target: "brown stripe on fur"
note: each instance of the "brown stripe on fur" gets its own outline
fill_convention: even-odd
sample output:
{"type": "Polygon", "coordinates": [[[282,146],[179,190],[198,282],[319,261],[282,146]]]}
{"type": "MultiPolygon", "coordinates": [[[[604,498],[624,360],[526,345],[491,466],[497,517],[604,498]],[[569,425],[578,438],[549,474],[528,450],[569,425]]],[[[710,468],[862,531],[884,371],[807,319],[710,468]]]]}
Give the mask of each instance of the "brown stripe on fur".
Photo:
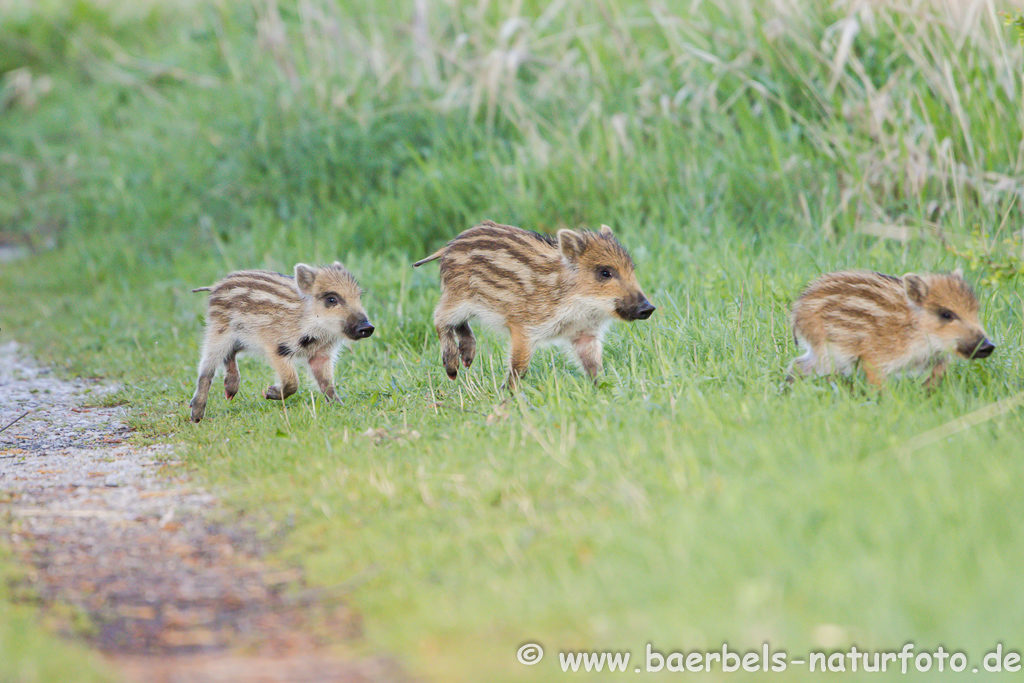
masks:
{"type": "Polygon", "coordinates": [[[447,253],[457,252],[475,249],[486,250],[507,250],[522,254],[528,254],[532,258],[550,258],[551,254],[547,254],[538,248],[542,243],[531,243],[512,233],[499,233],[491,231],[481,231],[473,234],[468,234],[457,238],[450,243],[447,253]]]}
{"type": "Polygon", "coordinates": [[[250,312],[268,311],[269,312],[278,311],[292,313],[299,312],[301,307],[277,300],[260,299],[245,293],[228,298],[211,298],[208,305],[210,309],[227,311],[236,310],[250,312]]]}
{"type": "MultiPolygon", "coordinates": [[[[478,295],[486,295],[495,301],[504,301],[510,295],[514,296],[514,292],[508,286],[508,282],[494,277],[490,272],[478,270],[463,274],[456,286],[469,289],[478,295]]],[[[445,284],[452,284],[445,280],[445,284]]]]}
{"type": "Polygon", "coordinates": [[[226,276],[221,282],[228,282],[234,280],[260,281],[264,282],[277,284],[283,287],[291,289],[296,289],[295,281],[293,277],[270,271],[250,270],[244,271],[237,271],[226,276]]]}
{"type": "Polygon", "coordinates": [[[513,259],[519,262],[534,272],[545,274],[555,273],[562,269],[561,261],[546,254],[537,252],[519,242],[511,243],[507,240],[498,240],[483,236],[479,236],[475,239],[454,241],[442,259],[441,268],[451,267],[445,261],[456,258],[462,254],[477,252],[490,252],[506,254],[513,259]],[[524,247],[525,251],[517,247],[524,247]]]}
{"type": "MultiPolygon", "coordinates": [[[[492,274],[486,271],[474,271],[465,275],[464,284],[478,292],[482,292],[480,285],[482,283],[498,292],[505,293],[509,293],[509,288],[506,281],[493,277],[492,274]]],[[[496,297],[491,297],[500,300],[504,298],[500,296],[496,297]]]]}
{"type": "Polygon", "coordinates": [[[882,290],[860,281],[847,282],[837,281],[831,281],[807,289],[801,296],[801,299],[808,298],[829,298],[848,299],[852,297],[861,297],[869,300],[884,308],[891,308],[893,301],[891,290],[882,290]]]}
{"type": "Polygon", "coordinates": [[[225,282],[216,288],[211,295],[211,300],[215,297],[228,300],[244,292],[259,291],[268,294],[281,303],[296,304],[301,303],[301,296],[297,290],[282,288],[279,284],[258,280],[245,280],[238,279],[225,282]]]}
{"type": "Polygon", "coordinates": [[[878,277],[882,279],[890,282],[896,284],[902,285],[902,279],[899,277],[874,271],[873,274],[878,277]]]}
{"type": "Polygon", "coordinates": [[[229,312],[225,309],[208,307],[207,312],[207,316],[208,320],[217,323],[219,326],[218,331],[223,332],[230,323],[231,317],[229,312]]]}
{"type": "Polygon", "coordinates": [[[250,275],[250,272],[243,271],[239,276],[222,281],[223,286],[238,288],[247,288],[266,292],[283,300],[294,301],[301,301],[303,295],[299,292],[294,279],[286,276],[255,271],[256,275],[250,275]]]}
{"type": "MultiPolygon", "coordinates": [[[[253,298],[244,294],[227,299],[216,299],[212,296],[209,302],[209,307],[211,311],[222,309],[226,311],[239,312],[249,314],[262,315],[274,317],[281,314],[282,302],[270,302],[253,298]]],[[[299,306],[289,307],[291,311],[297,311],[299,306]]],[[[237,317],[237,314],[232,316],[237,317]]]]}
{"type": "Polygon", "coordinates": [[[512,280],[521,282],[528,278],[529,274],[520,274],[503,268],[497,263],[498,259],[504,256],[521,265],[527,270],[532,270],[533,262],[526,256],[504,249],[495,249],[488,253],[482,253],[478,250],[469,250],[457,252],[442,261],[440,271],[443,278],[450,273],[458,273],[468,266],[474,269],[482,269],[494,272],[512,280]]]}
{"type": "Polygon", "coordinates": [[[280,301],[295,302],[300,301],[300,294],[296,289],[283,287],[278,284],[257,280],[245,280],[237,279],[222,283],[213,290],[211,296],[230,297],[240,292],[253,291],[261,291],[280,301]]]}
{"type": "Polygon", "coordinates": [[[223,278],[221,282],[228,282],[234,280],[259,281],[276,284],[285,287],[295,289],[296,285],[295,281],[293,277],[267,271],[238,271],[223,278]]]}
{"type": "Polygon", "coordinates": [[[449,258],[456,254],[475,251],[503,251],[516,255],[521,260],[526,261],[531,257],[516,248],[506,240],[500,239],[487,235],[479,235],[471,238],[463,239],[459,239],[453,242],[447,251],[444,257],[449,258]]]}
{"type": "Polygon", "coordinates": [[[472,297],[479,299],[486,299],[485,304],[491,307],[497,306],[503,308],[508,307],[508,302],[502,295],[508,294],[508,290],[500,283],[484,274],[478,273],[474,273],[460,283],[464,291],[471,292],[472,297]]]}
{"type": "Polygon", "coordinates": [[[512,226],[497,224],[490,221],[485,221],[456,237],[454,241],[478,235],[489,235],[502,240],[511,239],[531,250],[535,250],[540,246],[557,247],[557,240],[552,236],[512,226]]]}
{"type": "Polygon", "coordinates": [[[242,276],[274,281],[280,281],[295,282],[292,276],[273,271],[256,269],[246,269],[248,270],[235,271],[224,277],[225,280],[242,276]]]}
{"type": "Polygon", "coordinates": [[[874,329],[878,329],[889,323],[883,321],[884,316],[874,312],[853,306],[837,306],[824,309],[821,314],[823,318],[835,323],[850,327],[860,327],[865,323],[869,325],[874,329]]]}
{"type": "MultiPolygon", "coordinates": [[[[492,273],[507,281],[513,281],[524,282],[529,278],[523,276],[526,274],[517,273],[499,266],[495,262],[480,254],[476,254],[469,257],[469,263],[480,268],[475,273],[479,274],[488,273],[492,273]]],[[[507,284],[502,286],[507,289],[507,284]]],[[[524,265],[529,262],[523,261],[524,265]]]]}
{"type": "Polygon", "coordinates": [[[543,247],[557,248],[557,239],[552,236],[533,231],[526,230],[509,226],[505,226],[509,228],[499,233],[502,238],[511,239],[531,250],[536,250],[543,247]]]}

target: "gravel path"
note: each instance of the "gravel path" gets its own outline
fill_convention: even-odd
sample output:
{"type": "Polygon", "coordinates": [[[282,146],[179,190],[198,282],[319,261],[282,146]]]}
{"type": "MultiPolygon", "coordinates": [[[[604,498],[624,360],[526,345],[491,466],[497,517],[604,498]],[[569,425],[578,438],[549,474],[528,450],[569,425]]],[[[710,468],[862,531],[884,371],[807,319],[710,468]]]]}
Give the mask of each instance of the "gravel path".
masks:
{"type": "Polygon", "coordinates": [[[27,531],[34,529],[35,520],[58,518],[101,518],[122,523],[150,519],[172,520],[177,511],[195,511],[212,508],[215,501],[210,494],[182,486],[188,483],[184,478],[168,478],[163,471],[178,465],[169,446],[134,447],[123,443],[130,431],[124,423],[127,411],[122,407],[99,407],[106,397],[116,391],[116,387],[84,380],[61,381],[20,353],[16,342],[0,346],[0,427],[22,417],[0,434],[0,480],[12,515],[26,519],[27,531]]]}
{"type": "Polygon", "coordinates": [[[66,635],[82,638],[107,655],[129,681],[406,681],[410,679],[390,656],[344,659],[331,654],[332,646],[359,643],[362,623],[341,597],[308,588],[297,568],[270,567],[261,560],[265,543],[249,521],[232,518],[212,494],[194,485],[170,445],[139,447],[127,442],[126,408],[101,406],[116,387],[89,380],[62,380],[30,360],[13,341],[0,347],[0,429],[0,451],[0,530],[26,570],[14,592],[42,605],[69,604],[88,617],[92,627],[66,635]]]}

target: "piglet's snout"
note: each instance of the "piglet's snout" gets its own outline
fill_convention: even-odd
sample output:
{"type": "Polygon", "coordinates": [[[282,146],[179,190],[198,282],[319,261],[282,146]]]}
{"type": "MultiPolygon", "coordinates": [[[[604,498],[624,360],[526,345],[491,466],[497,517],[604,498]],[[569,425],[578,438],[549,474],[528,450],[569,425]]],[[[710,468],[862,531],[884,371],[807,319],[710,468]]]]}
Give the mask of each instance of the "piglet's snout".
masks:
{"type": "Polygon", "coordinates": [[[643,320],[648,319],[657,308],[644,298],[636,310],[636,318],[643,320]]]}
{"type": "Polygon", "coordinates": [[[968,356],[971,358],[985,358],[991,355],[997,347],[989,339],[984,338],[981,342],[976,344],[969,352],[968,356]]]}
{"type": "Polygon", "coordinates": [[[648,319],[656,309],[641,293],[635,298],[631,298],[631,300],[621,301],[616,305],[616,313],[623,319],[628,321],[648,319]]]}
{"type": "Polygon", "coordinates": [[[356,339],[369,338],[373,333],[375,328],[368,320],[364,318],[353,326],[351,333],[351,336],[356,339]]]}
{"type": "Polygon", "coordinates": [[[969,341],[964,341],[957,345],[957,352],[964,357],[970,359],[986,358],[992,354],[996,348],[995,344],[986,337],[979,336],[969,341]]]}

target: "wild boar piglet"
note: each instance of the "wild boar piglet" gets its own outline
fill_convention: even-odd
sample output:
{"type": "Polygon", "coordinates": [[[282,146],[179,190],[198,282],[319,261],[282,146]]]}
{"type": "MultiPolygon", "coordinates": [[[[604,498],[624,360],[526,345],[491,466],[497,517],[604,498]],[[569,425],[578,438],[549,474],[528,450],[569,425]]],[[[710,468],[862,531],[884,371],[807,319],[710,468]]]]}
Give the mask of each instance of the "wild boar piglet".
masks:
{"type": "Polygon", "coordinates": [[[266,399],[282,400],[295,393],[299,383],[295,362],[299,358],[307,363],[322,392],[330,399],[336,398],[333,378],[335,358],[343,339],[359,340],[371,336],[374,330],[361,303],[362,291],[353,276],[338,261],[327,267],[315,267],[300,263],[295,266],[293,277],[269,271],[249,270],[233,272],[211,286],[192,291],[210,291],[197,387],[190,404],[192,422],[199,422],[204,417],[210,385],[219,366],[225,366],[225,396],[231,400],[239,390],[240,378],[236,361],[237,354],[248,352],[263,356],[274,369],[277,381],[262,393],[266,399]]]}
{"type": "Polygon", "coordinates": [[[476,354],[476,341],[468,322],[474,318],[493,328],[508,330],[511,337],[509,368],[506,386],[514,390],[525,373],[536,347],[552,342],[563,345],[593,381],[602,369],[603,338],[613,318],[630,321],[648,319],[656,308],[647,299],[636,278],[632,259],[606,225],[598,231],[559,230],[553,237],[486,220],[453,239],[436,252],[413,265],[418,266],[439,258],[442,296],[434,314],[434,323],[441,345],[443,365],[450,380],[457,378],[459,361],[468,369],[476,354]]]}
{"type": "Polygon", "coordinates": [[[869,383],[880,388],[888,374],[930,372],[927,386],[935,386],[947,368],[949,351],[968,359],[988,357],[996,348],[979,322],[979,304],[974,293],[958,269],[950,274],[909,273],[899,277],[868,271],[845,271],[826,274],[811,283],[793,305],[791,318],[795,343],[804,352],[791,363],[788,380],[807,375],[850,374],[858,360],[869,383]]]}

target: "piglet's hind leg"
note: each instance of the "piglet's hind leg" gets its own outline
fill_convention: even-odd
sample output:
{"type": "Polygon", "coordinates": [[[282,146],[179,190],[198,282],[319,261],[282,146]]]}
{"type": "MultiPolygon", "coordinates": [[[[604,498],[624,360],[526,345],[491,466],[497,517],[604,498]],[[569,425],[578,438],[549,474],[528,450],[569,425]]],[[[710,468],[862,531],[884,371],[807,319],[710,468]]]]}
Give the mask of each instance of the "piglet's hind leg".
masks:
{"type": "Polygon", "coordinates": [[[458,373],[458,365],[459,361],[458,346],[458,339],[455,331],[455,327],[450,325],[438,324],[436,328],[442,351],[442,363],[449,379],[456,380],[458,373]]]}
{"type": "Polygon", "coordinates": [[[224,361],[225,369],[224,386],[225,396],[228,400],[232,399],[237,394],[240,384],[240,376],[236,360],[237,351],[233,350],[224,361]]]}
{"type": "Polygon", "coordinates": [[[282,400],[295,393],[298,387],[298,375],[291,358],[276,353],[276,349],[272,349],[267,353],[278,379],[278,383],[267,388],[264,395],[267,400],[282,400]]]}
{"type": "Polygon", "coordinates": [[[476,339],[467,321],[455,326],[454,330],[458,338],[458,351],[464,367],[469,368],[474,360],[476,352],[476,339]]]}
{"type": "Polygon", "coordinates": [[[190,418],[192,422],[197,423],[203,419],[207,403],[209,390],[216,371],[217,363],[214,359],[205,357],[201,365],[196,390],[190,402],[190,418]]]}

